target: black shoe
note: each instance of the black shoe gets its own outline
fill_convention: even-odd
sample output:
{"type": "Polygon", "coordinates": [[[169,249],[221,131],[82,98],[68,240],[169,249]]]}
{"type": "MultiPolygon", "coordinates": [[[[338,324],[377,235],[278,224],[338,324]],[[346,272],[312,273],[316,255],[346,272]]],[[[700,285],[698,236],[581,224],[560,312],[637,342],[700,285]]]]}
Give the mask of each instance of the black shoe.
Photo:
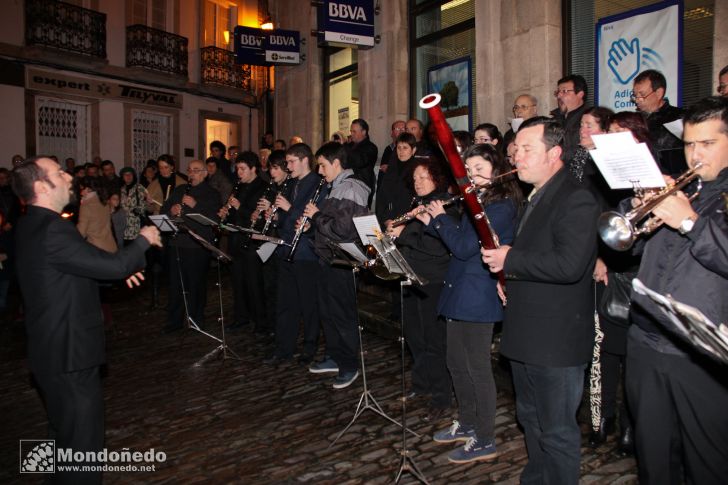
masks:
{"type": "Polygon", "coordinates": [[[424,420],[430,423],[437,423],[444,420],[451,420],[450,412],[449,408],[430,407],[428,413],[424,418],[424,420]]]}
{"type": "Polygon", "coordinates": [[[283,358],[275,354],[273,354],[263,360],[263,364],[266,365],[273,366],[277,366],[290,361],[292,359],[288,358],[283,358]]]}
{"type": "Polygon", "coordinates": [[[614,433],[615,429],[615,418],[613,417],[606,418],[602,417],[600,422],[600,426],[598,430],[591,432],[589,438],[589,444],[592,448],[596,448],[606,442],[607,438],[610,434],[614,433]]]}
{"type": "Polygon", "coordinates": [[[620,436],[618,450],[619,454],[623,456],[630,456],[634,455],[634,435],[632,425],[628,425],[623,428],[620,436]]]}
{"type": "Polygon", "coordinates": [[[228,325],[225,326],[226,331],[235,331],[243,328],[248,325],[248,322],[235,322],[235,323],[228,325]]]}
{"type": "Polygon", "coordinates": [[[312,363],[314,359],[312,355],[307,353],[303,353],[301,354],[300,354],[297,360],[298,364],[307,366],[312,363]]]}

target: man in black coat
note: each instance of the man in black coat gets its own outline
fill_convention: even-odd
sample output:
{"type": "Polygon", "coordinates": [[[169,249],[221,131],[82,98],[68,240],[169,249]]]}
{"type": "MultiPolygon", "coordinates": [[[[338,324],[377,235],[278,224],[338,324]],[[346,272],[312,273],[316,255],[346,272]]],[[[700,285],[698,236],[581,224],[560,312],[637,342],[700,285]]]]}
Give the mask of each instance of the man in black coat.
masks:
{"type": "MultiPolygon", "coordinates": [[[[189,234],[183,230],[172,239],[171,245],[173,249],[169,252],[169,272],[168,322],[163,331],[169,332],[181,329],[186,317],[190,318],[199,326],[203,325],[204,309],[206,302],[207,275],[211,253],[189,234]],[[187,297],[186,306],[183,293],[183,286],[187,297]]],[[[213,242],[214,236],[212,228],[193,221],[184,215],[198,213],[210,219],[217,219],[217,212],[220,207],[220,194],[206,181],[207,173],[206,164],[200,160],[191,160],[188,168],[189,184],[177,186],[159,211],[175,219],[182,219],[184,226],[209,242],[213,242]]]]}
{"type": "MultiPolygon", "coordinates": [[[[712,484],[725,483],[728,472],[728,422],[725,411],[728,406],[728,382],[725,365],[715,363],[675,336],[674,323],[647,297],[633,293],[632,324],[628,334],[625,388],[635,424],[636,449],[640,483],[650,484],[679,483],[712,484]]],[[[691,203],[683,192],[666,198],[653,212],[665,224],[645,244],[638,277],[648,288],[695,307],[715,324],[728,322],[728,221],[724,196],[728,191],[728,99],[715,97],[703,99],[687,110],[683,137],[687,162],[699,174],[703,182],[702,190],[691,203]]]]}
{"type": "Polygon", "coordinates": [[[637,75],[634,80],[632,101],[636,106],[638,111],[644,115],[649,129],[652,146],[658,155],[658,161],[663,172],[674,176],[679,175],[687,169],[682,141],[665,128],[664,124],[683,118],[683,109],[671,105],[666,96],[666,80],[663,74],[655,70],[646,70],[637,75]]]}
{"type": "Polygon", "coordinates": [[[366,121],[358,118],[353,121],[351,125],[351,138],[352,142],[346,145],[348,152],[349,167],[353,170],[356,177],[366,183],[370,190],[368,202],[368,206],[370,206],[374,194],[375,186],[375,179],[374,168],[377,162],[378,152],[378,148],[374,143],[370,141],[368,134],[369,127],[366,121]]]}
{"type": "Polygon", "coordinates": [[[540,483],[577,484],[579,480],[581,433],[575,416],[582,397],[585,367],[591,356],[594,336],[592,274],[597,252],[596,224],[600,207],[591,191],[573,181],[563,167],[561,143],[563,131],[558,121],[537,116],[523,123],[516,135],[515,160],[520,180],[534,185],[512,247],[504,246],[494,250],[483,250],[483,261],[495,272],[503,270],[506,276],[508,301],[503,328],[501,354],[511,360],[518,419],[524,429],[529,461],[521,475],[521,483],[540,483]]]}
{"type": "MultiPolygon", "coordinates": [[[[36,157],[25,161],[13,170],[13,189],[28,205],[27,213],[19,219],[16,233],[18,276],[25,306],[29,365],[46,406],[52,438],[58,448],[69,448],[74,451],[102,451],[104,439],[103,399],[99,368],[105,361],[104,330],[97,280],[124,278],[145,266],[144,253],[150,244],[161,246],[158,229],[150,226],[141,229],[140,236],[132,244],[113,254],[101,250],[85,241],[71,222],[60,217],[61,209],[70,202],[72,177],[50,158],[36,157]]],[[[62,483],[101,483],[101,471],[71,474],[59,473],[55,477],[62,483]]],[[[139,273],[129,278],[138,284],[139,273]]]]}

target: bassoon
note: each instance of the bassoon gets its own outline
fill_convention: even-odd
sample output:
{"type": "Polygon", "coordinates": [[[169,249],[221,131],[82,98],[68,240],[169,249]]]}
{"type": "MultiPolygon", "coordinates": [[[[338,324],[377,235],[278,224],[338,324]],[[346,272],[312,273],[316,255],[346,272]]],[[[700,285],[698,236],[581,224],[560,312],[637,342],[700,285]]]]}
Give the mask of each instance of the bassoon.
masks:
{"type": "MultiPolygon", "coordinates": [[[[461,193],[465,205],[472,217],[481,246],[486,249],[497,249],[499,245],[498,239],[491,226],[484,209],[477,195],[477,188],[468,175],[465,164],[456,148],[455,139],[440,107],[441,96],[435,93],[427,95],[420,100],[419,106],[427,111],[431,122],[435,129],[435,133],[440,147],[450,166],[461,193]]],[[[502,287],[505,288],[505,277],[502,270],[496,274],[502,287]]]]}

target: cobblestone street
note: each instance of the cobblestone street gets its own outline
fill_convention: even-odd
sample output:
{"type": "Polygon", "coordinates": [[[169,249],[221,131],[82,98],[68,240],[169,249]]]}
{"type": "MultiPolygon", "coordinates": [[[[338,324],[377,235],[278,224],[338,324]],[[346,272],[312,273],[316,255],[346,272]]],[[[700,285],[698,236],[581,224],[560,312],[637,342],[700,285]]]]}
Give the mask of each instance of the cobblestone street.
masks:
{"type": "MultiPolygon", "coordinates": [[[[218,343],[190,330],[163,335],[164,310],[145,311],[149,303],[147,291],[117,290],[113,300],[114,329],[107,329],[108,366],[105,384],[107,449],[162,450],[168,458],[149,472],[109,472],[104,475],[105,484],[171,483],[234,483],[257,484],[302,483],[333,484],[392,483],[400,465],[402,429],[371,411],[365,411],[335,445],[329,444],[350,421],[362,391],[362,378],[345,390],[332,390],[332,379],[310,374],[304,366],[293,363],[274,368],[260,363],[271,348],[269,340],[256,337],[250,328],[229,335],[229,345],[243,360],[219,360],[217,353],[209,355],[218,343]]],[[[432,432],[449,425],[449,421],[432,424],[424,421],[428,403],[416,400],[408,404],[407,425],[421,437],[407,436],[412,458],[430,483],[515,483],[526,460],[525,442],[515,420],[515,408],[506,368],[496,364],[499,386],[496,428],[499,457],[492,463],[452,465],[446,459],[453,446],[433,443],[432,432]]],[[[25,361],[25,339],[22,324],[3,322],[0,338],[0,384],[3,431],[0,440],[0,483],[41,483],[44,475],[19,475],[18,439],[39,439],[47,436],[47,424],[41,401],[31,384],[25,361]]],[[[401,417],[400,347],[393,330],[373,332],[376,321],[387,327],[379,315],[387,313],[378,297],[361,295],[369,389],[386,413],[398,421],[401,417]]],[[[582,447],[582,482],[600,484],[636,483],[635,460],[617,456],[614,436],[598,450],[582,447]]],[[[217,290],[210,284],[206,329],[217,335],[217,290]]],[[[582,406],[582,432],[586,443],[586,408],[582,406]]],[[[418,483],[408,472],[400,483],[418,483]]],[[[226,291],[224,309],[230,312],[232,303],[226,291]]]]}

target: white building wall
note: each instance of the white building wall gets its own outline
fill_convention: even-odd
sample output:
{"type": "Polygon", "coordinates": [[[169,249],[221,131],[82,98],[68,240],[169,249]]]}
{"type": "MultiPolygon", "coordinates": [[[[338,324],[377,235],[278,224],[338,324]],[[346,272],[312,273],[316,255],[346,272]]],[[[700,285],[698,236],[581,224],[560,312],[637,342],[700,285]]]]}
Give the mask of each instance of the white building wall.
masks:
{"type": "Polygon", "coordinates": [[[98,110],[99,114],[99,151],[98,155],[104,160],[109,160],[113,161],[117,170],[124,166],[125,155],[129,148],[124,146],[124,120],[123,103],[112,101],[100,101],[98,110]]]}
{"type": "Polygon", "coordinates": [[[24,103],[25,91],[24,87],[19,87],[4,85],[0,85],[0,101],[2,104],[2,116],[0,116],[0,166],[11,168],[11,160],[13,155],[19,154],[25,157],[26,144],[25,125],[24,103]]]}

